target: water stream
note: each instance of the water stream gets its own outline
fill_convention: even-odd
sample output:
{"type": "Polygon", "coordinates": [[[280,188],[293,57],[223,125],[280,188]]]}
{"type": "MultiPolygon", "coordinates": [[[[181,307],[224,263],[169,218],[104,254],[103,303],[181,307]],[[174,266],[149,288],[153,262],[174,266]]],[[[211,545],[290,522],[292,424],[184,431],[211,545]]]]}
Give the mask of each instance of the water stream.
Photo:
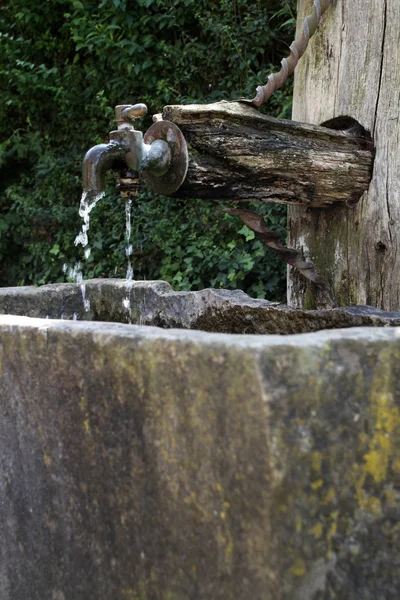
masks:
{"type": "Polygon", "coordinates": [[[125,253],[127,257],[128,265],[127,263],[126,284],[127,296],[123,299],[122,303],[125,309],[130,313],[131,306],[130,301],[130,291],[132,287],[133,277],[133,270],[131,262],[132,249],[132,245],[130,240],[131,236],[131,227],[132,205],[132,199],[127,197],[125,205],[126,224],[125,239],[125,253]]]}
{"type": "MultiPolygon", "coordinates": [[[[105,191],[95,195],[93,192],[83,192],[80,203],[79,214],[83,221],[82,227],[80,232],[76,237],[74,242],[76,246],[81,245],[84,250],[84,257],[87,261],[91,252],[89,244],[88,233],[90,226],[90,213],[99,201],[105,196],[105,191]]],[[[126,288],[127,294],[122,303],[125,309],[130,313],[131,308],[130,297],[130,291],[132,287],[133,277],[133,270],[131,262],[132,249],[131,238],[131,230],[132,198],[127,198],[125,206],[126,223],[125,240],[125,253],[127,257],[126,288]]],[[[75,265],[71,266],[67,264],[63,264],[63,271],[69,279],[79,284],[81,289],[84,308],[86,312],[90,310],[90,302],[86,295],[86,288],[82,271],[82,264],[79,260],[75,265]]]]}
{"type": "Polygon", "coordinates": [[[83,278],[81,262],[78,262],[74,264],[76,265],[70,266],[67,264],[63,264],[63,272],[67,275],[68,279],[74,281],[80,285],[82,296],[83,305],[86,313],[90,308],[90,301],[86,297],[86,287],[83,278]]]}
{"type": "Polygon", "coordinates": [[[105,192],[93,195],[93,193],[87,192],[83,192],[80,203],[79,216],[83,218],[83,222],[81,231],[78,235],[75,240],[75,245],[81,245],[85,249],[84,254],[86,259],[89,258],[91,250],[88,244],[88,232],[90,225],[90,214],[93,209],[99,201],[105,196],[105,192]]]}
{"type": "MultiPolygon", "coordinates": [[[[88,243],[88,232],[90,225],[90,213],[99,201],[105,196],[105,192],[95,194],[92,192],[83,192],[80,203],[79,212],[79,216],[83,218],[83,222],[81,230],[75,239],[75,245],[81,245],[84,250],[84,257],[86,260],[90,257],[91,249],[88,243]]],[[[87,313],[90,308],[90,301],[86,297],[86,286],[83,278],[81,261],[72,266],[65,264],[63,266],[63,271],[69,279],[79,284],[81,289],[84,308],[87,313]]]]}

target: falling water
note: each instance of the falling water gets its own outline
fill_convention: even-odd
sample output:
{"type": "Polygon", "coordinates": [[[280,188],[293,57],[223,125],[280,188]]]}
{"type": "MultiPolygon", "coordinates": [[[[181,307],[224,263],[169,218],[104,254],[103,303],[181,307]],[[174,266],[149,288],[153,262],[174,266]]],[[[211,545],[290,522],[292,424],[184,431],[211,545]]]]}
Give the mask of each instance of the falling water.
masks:
{"type": "Polygon", "coordinates": [[[125,210],[126,216],[126,232],[125,236],[126,240],[126,246],[125,251],[128,261],[126,278],[127,282],[131,282],[133,278],[133,271],[131,263],[132,248],[132,244],[130,243],[131,233],[131,219],[132,201],[131,197],[126,200],[125,210]]]}
{"type": "MultiPolygon", "coordinates": [[[[84,254],[85,260],[89,258],[91,251],[88,238],[88,232],[90,225],[90,213],[99,201],[104,197],[105,193],[93,194],[93,192],[83,192],[80,203],[79,214],[83,219],[82,229],[75,239],[75,245],[81,245],[84,250],[84,254]]],[[[125,309],[130,313],[131,306],[130,301],[130,291],[132,287],[133,277],[133,270],[131,262],[132,249],[131,238],[131,224],[132,198],[127,198],[125,207],[126,221],[125,244],[125,253],[127,257],[128,265],[127,263],[126,284],[127,296],[123,299],[122,303],[125,309]]],[[[77,262],[73,267],[64,263],[63,270],[69,279],[74,281],[79,284],[81,289],[84,308],[86,312],[90,310],[90,301],[86,297],[86,287],[83,278],[81,262],[77,262]]]]}
{"type": "Polygon", "coordinates": [[[133,277],[133,270],[131,262],[132,249],[132,245],[130,241],[131,235],[131,225],[132,203],[132,198],[127,198],[125,206],[126,222],[125,242],[126,242],[125,248],[125,252],[127,257],[128,265],[127,263],[126,284],[127,296],[123,299],[122,303],[125,309],[129,312],[131,307],[129,293],[131,289],[132,285],[133,277]]]}
{"type": "Polygon", "coordinates": [[[75,245],[81,245],[85,250],[84,254],[86,259],[90,256],[91,249],[88,245],[88,232],[90,224],[90,214],[91,212],[98,202],[101,199],[105,196],[105,192],[94,195],[89,192],[83,192],[80,203],[79,214],[83,218],[83,222],[81,231],[75,240],[75,245]]]}
{"type": "MultiPolygon", "coordinates": [[[[79,214],[83,219],[81,231],[75,239],[75,245],[81,245],[84,249],[84,257],[87,261],[91,253],[91,249],[88,243],[88,232],[90,225],[90,213],[99,201],[101,199],[105,196],[105,192],[95,194],[92,192],[83,192],[80,203],[79,214]]],[[[63,269],[64,273],[67,274],[68,278],[79,284],[81,289],[84,308],[86,312],[90,310],[90,301],[86,297],[86,287],[83,278],[81,262],[77,262],[73,267],[64,264],[63,269]]]]}
{"type": "Polygon", "coordinates": [[[77,262],[74,266],[70,266],[66,264],[63,265],[63,270],[64,272],[70,280],[74,281],[80,285],[82,296],[83,303],[85,311],[88,312],[90,308],[90,301],[86,297],[86,287],[83,278],[81,263],[77,262]]]}

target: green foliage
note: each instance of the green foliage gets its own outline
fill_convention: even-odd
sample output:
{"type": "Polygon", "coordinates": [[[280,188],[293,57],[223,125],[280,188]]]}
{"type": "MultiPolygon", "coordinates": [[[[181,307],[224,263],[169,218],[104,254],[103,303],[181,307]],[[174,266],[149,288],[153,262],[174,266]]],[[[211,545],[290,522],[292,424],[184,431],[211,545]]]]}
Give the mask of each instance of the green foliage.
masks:
{"type": "MultiPolygon", "coordinates": [[[[160,111],[165,104],[214,101],[254,94],[255,88],[287,52],[294,25],[294,0],[53,0],[13,0],[0,8],[0,221],[0,285],[43,283],[65,280],[61,265],[78,261],[82,254],[73,241],[80,227],[77,211],[81,191],[80,174],[82,156],[89,147],[104,140],[113,126],[113,105],[145,101],[151,114],[160,111]]],[[[165,278],[177,289],[196,289],[208,286],[238,287],[258,297],[281,298],[284,292],[284,268],[237,219],[217,210],[217,206],[197,201],[180,202],[152,196],[146,193],[139,198],[132,221],[133,264],[136,278],[165,278]]],[[[124,244],[125,213],[123,200],[112,191],[93,211],[89,236],[92,253],[84,268],[85,276],[124,276],[126,267],[124,244]]],[[[289,87],[276,94],[268,106],[268,111],[275,116],[289,116],[291,107],[289,87]]],[[[270,226],[282,228],[285,217],[282,207],[262,206],[270,226]]]]}
{"type": "MultiPolygon", "coordinates": [[[[132,263],[135,279],[150,279],[161,278],[171,283],[176,290],[201,289],[209,286],[243,290],[257,297],[281,298],[285,291],[285,281],[281,275],[281,264],[275,254],[267,249],[239,219],[224,212],[215,205],[198,200],[185,202],[168,198],[156,197],[148,193],[143,194],[139,202],[132,206],[132,222],[131,243],[133,248],[132,263]]],[[[125,277],[127,266],[123,233],[125,226],[124,202],[119,196],[102,201],[91,214],[90,229],[91,254],[85,266],[86,277],[97,277],[105,273],[109,276],[125,277]],[[103,249],[104,245],[112,251],[112,271],[106,271],[103,249]],[[106,233],[102,227],[105,221],[110,226],[106,233]],[[119,206],[116,212],[113,202],[119,206]]],[[[260,205],[256,209],[263,214],[272,228],[284,234],[285,212],[281,209],[280,217],[270,205],[260,205]]],[[[59,259],[64,261],[68,258],[63,254],[59,259]]]]}

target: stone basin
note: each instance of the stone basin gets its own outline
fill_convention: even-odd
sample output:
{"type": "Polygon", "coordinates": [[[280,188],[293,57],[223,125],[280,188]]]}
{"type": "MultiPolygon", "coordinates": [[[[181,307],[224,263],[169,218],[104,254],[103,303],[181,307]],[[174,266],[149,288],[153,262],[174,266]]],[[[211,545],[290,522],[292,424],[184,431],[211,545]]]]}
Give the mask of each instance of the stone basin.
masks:
{"type": "Polygon", "coordinates": [[[256,600],[398,599],[400,586],[400,340],[399,315],[364,307],[326,311],[298,311],[251,298],[239,292],[214,291],[175,293],[165,282],[137,282],[127,291],[126,282],[99,280],[85,283],[91,310],[84,312],[80,286],[67,284],[28,288],[0,288],[0,524],[0,600],[256,600]]]}

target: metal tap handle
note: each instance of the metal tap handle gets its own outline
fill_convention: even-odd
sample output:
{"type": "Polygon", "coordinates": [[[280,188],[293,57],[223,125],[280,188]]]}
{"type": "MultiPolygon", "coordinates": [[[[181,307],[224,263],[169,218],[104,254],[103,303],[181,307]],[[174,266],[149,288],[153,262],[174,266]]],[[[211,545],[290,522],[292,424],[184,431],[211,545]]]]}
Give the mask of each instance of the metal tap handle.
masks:
{"type": "Polygon", "coordinates": [[[142,117],[146,115],[148,111],[146,104],[139,103],[134,105],[117,105],[115,108],[115,117],[118,125],[125,123],[133,124],[135,119],[142,117]]]}

